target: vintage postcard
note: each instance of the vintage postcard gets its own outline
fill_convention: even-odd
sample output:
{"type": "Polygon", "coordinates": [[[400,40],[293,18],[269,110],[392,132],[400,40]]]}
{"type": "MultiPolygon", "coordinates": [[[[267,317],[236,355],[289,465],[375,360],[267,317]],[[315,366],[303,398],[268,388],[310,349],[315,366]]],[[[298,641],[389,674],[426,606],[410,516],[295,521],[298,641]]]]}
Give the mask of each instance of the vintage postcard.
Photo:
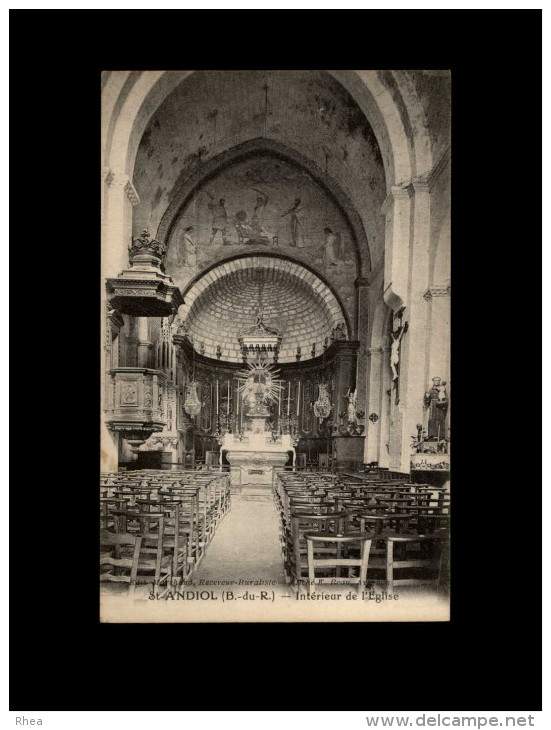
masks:
{"type": "Polygon", "coordinates": [[[449,621],[450,577],[450,257],[451,73],[447,70],[386,70],[337,70],[103,71],[102,78],[101,464],[99,481],[101,622],[248,622],[449,621]]]}

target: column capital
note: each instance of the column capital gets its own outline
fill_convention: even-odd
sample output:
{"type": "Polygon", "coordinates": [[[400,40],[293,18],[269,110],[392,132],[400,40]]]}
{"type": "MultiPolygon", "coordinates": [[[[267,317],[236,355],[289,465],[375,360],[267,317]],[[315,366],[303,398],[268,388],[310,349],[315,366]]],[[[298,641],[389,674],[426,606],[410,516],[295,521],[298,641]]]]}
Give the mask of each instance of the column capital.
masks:
{"type": "Polygon", "coordinates": [[[416,194],[419,193],[430,193],[430,187],[426,174],[412,180],[411,186],[416,194]]]}
{"type": "Polygon", "coordinates": [[[134,208],[136,206],[141,202],[139,196],[130,178],[124,173],[117,173],[110,169],[106,173],[104,180],[108,186],[115,185],[123,188],[125,193],[134,208]]]}
{"type": "Polygon", "coordinates": [[[369,357],[373,355],[381,355],[383,351],[383,349],[380,345],[379,347],[369,347],[367,348],[369,357]]]}
{"type": "Polygon", "coordinates": [[[393,203],[397,200],[409,199],[411,196],[411,191],[408,183],[403,185],[395,185],[391,187],[389,192],[382,204],[380,209],[382,214],[386,214],[390,209],[393,203]]]}
{"type": "Polygon", "coordinates": [[[101,171],[102,179],[102,180],[108,188],[109,187],[113,181],[114,177],[114,173],[113,172],[109,167],[105,166],[103,166],[101,171]]]}
{"type": "Polygon", "coordinates": [[[130,179],[128,179],[124,187],[124,190],[133,207],[135,207],[140,203],[140,199],[138,194],[135,188],[130,179]]]}
{"type": "Polygon", "coordinates": [[[359,277],[355,280],[354,284],[356,288],[369,288],[370,284],[369,279],[366,277],[359,277]]]}
{"type": "Polygon", "coordinates": [[[429,287],[423,296],[425,300],[430,301],[435,297],[451,297],[451,288],[449,284],[437,284],[429,287]]]}

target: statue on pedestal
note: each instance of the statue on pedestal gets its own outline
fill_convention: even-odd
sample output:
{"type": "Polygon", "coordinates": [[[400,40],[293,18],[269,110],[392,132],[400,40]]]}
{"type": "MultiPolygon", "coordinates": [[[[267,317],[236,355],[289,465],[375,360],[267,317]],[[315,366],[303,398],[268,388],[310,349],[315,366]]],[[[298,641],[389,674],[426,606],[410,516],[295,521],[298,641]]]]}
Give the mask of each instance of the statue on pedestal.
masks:
{"type": "Polygon", "coordinates": [[[356,405],[357,395],[355,390],[351,391],[349,388],[345,396],[348,401],[348,424],[356,424],[356,405]]]}
{"type": "Polygon", "coordinates": [[[431,440],[440,441],[445,438],[445,420],[449,402],[446,389],[446,382],[441,381],[441,377],[434,377],[432,380],[433,386],[424,394],[424,406],[429,410],[428,431],[427,437],[431,440]]]}

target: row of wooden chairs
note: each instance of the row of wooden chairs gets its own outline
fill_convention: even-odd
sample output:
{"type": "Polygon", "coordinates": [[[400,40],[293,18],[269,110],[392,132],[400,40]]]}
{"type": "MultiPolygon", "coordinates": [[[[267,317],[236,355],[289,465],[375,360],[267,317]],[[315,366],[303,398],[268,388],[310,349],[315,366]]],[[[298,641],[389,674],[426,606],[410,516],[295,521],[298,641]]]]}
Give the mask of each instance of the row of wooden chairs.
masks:
{"type": "Polygon", "coordinates": [[[440,577],[443,551],[449,532],[449,499],[445,493],[428,485],[414,485],[403,482],[389,483],[351,482],[331,474],[317,475],[279,473],[274,489],[274,497],[280,513],[280,538],[284,562],[289,582],[298,590],[305,582],[312,591],[314,571],[327,572],[331,575],[316,577],[316,582],[341,583],[343,566],[348,568],[344,581],[355,583],[358,588],[366,584],[365,570],[369,569],[370,578],[385,580],[388,592],[398,585],[438,584],[440,577]]]}
{"type": "Polygon", "coordinates": [[[181,583],[189,578],[199,565],[221,521],[231,507],[231,501],[228,475],[222,472],[158,472],[146,470],[129,475],[103,476],[100,491],[100,510],[101,580],[128,583],[130,597],[134,597],[136,584],[149,583],[155,592],[177,590],[181,583]]]}

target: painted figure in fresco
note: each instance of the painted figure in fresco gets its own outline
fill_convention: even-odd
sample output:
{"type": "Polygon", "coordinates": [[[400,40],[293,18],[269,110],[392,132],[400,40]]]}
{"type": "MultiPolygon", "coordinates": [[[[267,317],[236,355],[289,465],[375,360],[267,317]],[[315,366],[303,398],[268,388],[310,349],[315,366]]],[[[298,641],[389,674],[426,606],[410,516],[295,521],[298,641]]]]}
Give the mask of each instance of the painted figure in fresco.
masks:
{"type": "Polygon", "coordinates": [[[341,233],[334,233],[330,227],[324,228],[325,238],[325,256],[327,264],[335,266],[338,266],[339,261],[343,261],[341,243],[341,233]]]}
{"type": "Polygon", "coordinates": [[[246,211],[238,211],[235,216],[235,220],[234,224],[238,235],[238,243],[241,244],[245,243],[255,245],[268,245],[270,241],[267,233],[263,228],[258,229],[253,226],[251,222],[248,221],[246,211]]]}
{"type": "Polygon", "coordinates": [[[280,217],[291,216],[291,233],[292,241],[291,246],[300,248],[304,248],[304,234],[303,230],[304,226],[304,212],[302,207],[300,198],[296,198],[293,206],[280,217]]]}
{"type": "Polygon", "coordinates": [[[440,377],[434,377],[432,380],[433,386],[425,393],[424,400],[425,408],[429,409],[428,432],[428,438],[439,441],[445,438],[445,422],[448,405],[448,399],[445,384],[442,383],[440,377]]]}
{"type": "Polygon", "coordinates": [[[218,203],[214,203],[214,197],[210,192],[205,191],[207,195],[211,198],[208,207],[212,214],[212,234],[209,242],[209,246],[213,244],[218,232],[222,234],[223,245],[231,245],[227,238],[227,213],[225,207],[225,199],[223,198],[219,199],[218,203]]]}
{"type": "Polygon", "coordinates": [[[255,188],[252,189],[259,193],[256,199],[256,203],[251,221],[251,227],[259,233],[263,232],[262,226],[264,213],[269,199],[268,195],[255,188]]]}
{"type": "Polygon", "coordinates": [[[193,226],[189,226],[185,228],[184,235],[184,245],[183,250],[184,260],[183,265],[195,267],[197,263],[196,245],[192,238],[193,226]]]}

